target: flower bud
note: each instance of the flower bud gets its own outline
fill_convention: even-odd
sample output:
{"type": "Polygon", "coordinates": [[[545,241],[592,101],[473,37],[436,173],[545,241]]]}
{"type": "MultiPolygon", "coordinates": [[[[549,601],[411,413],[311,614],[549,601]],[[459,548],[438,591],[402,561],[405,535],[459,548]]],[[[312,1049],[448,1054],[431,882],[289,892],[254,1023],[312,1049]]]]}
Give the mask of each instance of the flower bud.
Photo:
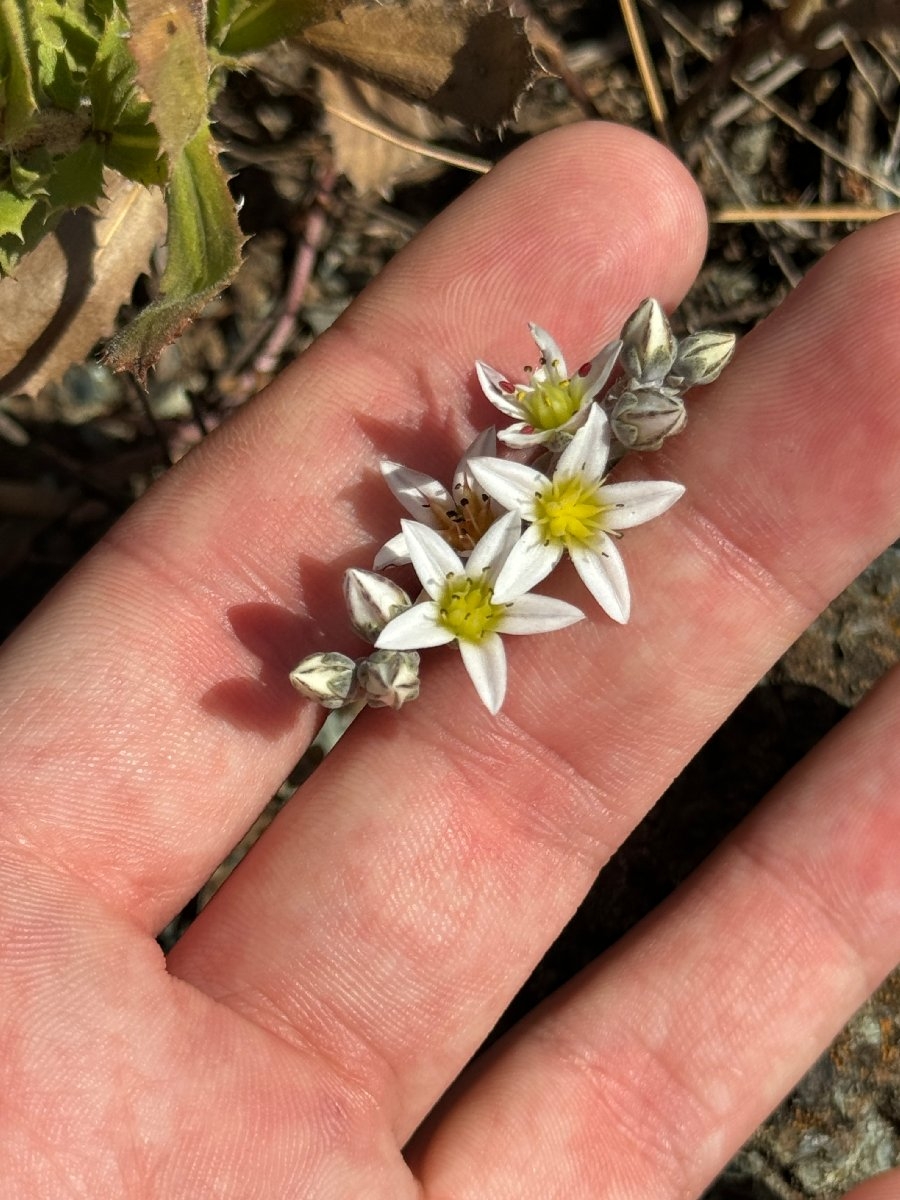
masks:
{"type": "Polygon", "coordinates": [[[644,386],[661,383],[676,359],[677,343],[665,314],[658,301],[652,298],[645,299],[626,322],[621,333],[622,343],[621,360],[628,377],[644,386]]]}
{"type": "Polygon", "coordinates": [[[420,657],[417,651],[397,650],[378,650],[360,663],[358,669],[358,679],[365,692],[367,703],[372,707],[386,707],[399,710],[406,702],[416,699],[419,694],[420,685],[418,673],[420,657]]]}
{"type": "Polygon", "coordinates": [[[665,381],[666,386],[681,390],[710,383],[720,374],[732,356],[736,341],[735,334],[712,331],[705,331],[687,336],[679,341],[677,354],[672,368],[665,381]]]}
{"type": "Polygon", "coordinates": [[[290,681],[295,688],[308,698],[329,709],[341,708],[354,699],[358,691],[356,676],[356,664],[352,658],[338,652],[319,652],[306,657],[290,672],[290,681]]]}
{"type": "Polygon", "coordinates": [[[621,394],[616,403],[611,415],[611,426],[614,436],[631,451],[658,450],[666,438],[681,431],[686,421],[686,412],[683,399],[675,393],[653,389],[635,389],[621,394]]]}
{"type": "Polygon", "coordinates": [[[379,635],[390,620],[411,605],[410,598],[402,588],[382,575],[364,569],[350,568],[344,574],[344,595],[351,624],[356,632],[367,641],[374,644],[379,635]]]}

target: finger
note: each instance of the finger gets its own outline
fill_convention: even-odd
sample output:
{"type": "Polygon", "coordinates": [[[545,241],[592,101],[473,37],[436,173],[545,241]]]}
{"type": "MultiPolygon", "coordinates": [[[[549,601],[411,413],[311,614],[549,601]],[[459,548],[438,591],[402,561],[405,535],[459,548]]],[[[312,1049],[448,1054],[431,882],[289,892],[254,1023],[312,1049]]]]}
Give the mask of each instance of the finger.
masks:
{"type": "Polygon", "coordinates": [[[874,1177],[855,1188],[845,1196],[845,1200],[900,1200],[900,1170],[892,1170],[874,1177]]]}
{"type": "MultiPolygon", "coordinates": [[[[510,691],[502,716],[486,721],[452,653],[436,652],[424,696],[395,723],[365,717],[277,823],[174,954],[173,969],[287,1036],[325,1046],[332,1057],[347,1063],[395,1113],[398,1135],[406,1137],[465,1062],[593,881],[596,871],[700,744],[820,608],[895,536],[900,486],[900,410],[894,385],[900,353],[892,334],[900,298],[896,285],[900,224],[893,222],[854,236],[809,276],[796,295],[750,339],[718,387],[698,403],[693,429],[674,449],[656,473],[687,484],[687,495],[660,524],[628,533],[625,551],[636,600],[631,625],[615,628],[598,616],[547,638],[518,639],[510,652],[510,691]]],[[[576,580],[561,578],[560,591],[576,600],[576,580]]]]}
{"type": "MultiPolygon", "coordinates": [[[[415,445],[417,465],[436,468],[468,440],[467,414],[475,394],[472,364],[479,353],[526,353],[526,317],[553,320],[571,347],[587,356],[615,332],[630,306],[650,289],[675,300],[689,284],[702,252],[705,224],[697,192],[675,159],[640,134],[592,124],[538,139],[492,172],[401,255],[337,325],[278,382],[152,489],[6,648],[0,690],[0,728],[7,748],[2,765],[3,827],[10,842],[37,847],[151,930],[160,927],[209,876],[292,766],[319,716],[290,690],[286,672],[303,654],[347,637],[338,597],[343,566],[368,562],[394,506],[375,469],[380,456],[403,457],[415,445]],[[648,187],[659,197],[652,207],[642,203],[648,187]]],[[[489,423],[484,399],[477,406],[479,423],[489,423]]]]}
{"type": "Polygon", "coordinates": [[[827,1045],[853,1011],[900,958],[900,784],[900,675],[900,668],[817,748],[674,896],[504,1042],[415,1155],[428,1194],[519,1200],[607,1195],[697,1197],[759,1123],[827,1045]]]}

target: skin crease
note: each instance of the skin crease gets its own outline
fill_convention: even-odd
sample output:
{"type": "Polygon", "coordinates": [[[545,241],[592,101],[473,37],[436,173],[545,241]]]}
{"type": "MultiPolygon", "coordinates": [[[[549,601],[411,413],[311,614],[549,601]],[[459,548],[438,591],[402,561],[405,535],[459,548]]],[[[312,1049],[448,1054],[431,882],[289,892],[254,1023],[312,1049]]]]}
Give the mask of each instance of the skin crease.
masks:
{"type": "MultiPolygon", "coordinates": [[[[338,599],[343,568],[367,564],[400,515],[375,467],[382,456],[445,478],[473,431],[494,419],[473,381],[476,356],[514,375],[534,356],[526,321],[548,327],[574,363],[594,354],[646,294],[676,305],[702,261],[706,224],[699,195],[681,166],[658,145],[635,132],[593,123],[542,136],[513,154],[419,236],[339,322],[269,388],[157,484],[9,641],[0,658],[0,948],[0,1199],[69,1197],[426,1200],[692,1200],[900,957],[899,674],[889,676],[665,905],[461,1077],[466,1063],[613,851],[687,760],[816,612],[898,534],[900,222],[887,219],[841,243],[742,347],[722,380],[693,398],[688,433],[616,473],[679,480],[688,493],[663,519],[627,533],[622,545],[635,602],[630,625],[617,628],[592,606],[569,569],[554,576],[547,591],[584,606],[590,619],[550,636],[509,640],[510,691],[500,716],[486,717],[452,648],[427,654],[422,698],[400,714],[370,712],[284,811],[164,964],[153,938],[246,830],[315,730],[319,715],[290,690],[285,673],[311,648],[350,648],[338,599]]],[[[856,1200],[897,1197],[896,1176],[854,1192],[856,1200]]]]}

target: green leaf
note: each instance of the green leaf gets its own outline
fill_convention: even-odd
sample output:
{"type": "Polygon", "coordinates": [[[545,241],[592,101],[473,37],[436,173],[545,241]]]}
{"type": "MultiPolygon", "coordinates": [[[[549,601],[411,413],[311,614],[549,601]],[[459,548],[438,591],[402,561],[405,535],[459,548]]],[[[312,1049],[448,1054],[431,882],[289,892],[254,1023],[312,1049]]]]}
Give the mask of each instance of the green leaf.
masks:
{"type": "Polygon", "coordinates": [[[98,52],[98,38],[104,26],[88,20],[83,13],[75,11],[79,5],[69,4],[54,18],[60,38],[56,60],[44,84],[47,97],[58,106],[71,109],[77,108],[82,100],[85,76],[95,60],[98,52]]]}
{"type": "Polygon", "coordinates": [[[104,154],[103,147],[90,138],[71,154],[55,160],[52,171],[49,175],[46,202],[50,209],[66,210],[96,204],[103,192],[103,176],[104,154]]]}
{"type": "Polygon", "coordinates": [[[29,213],[39,201],[34,197],[22,198],[7,190],[0,190],[0,238],[9,237],[24,242],[23,224],[29,213]]]}
{"type": "Polygon", "coordinates": [[[47,194],[46,183],[46,170],[44,166],[39,167],[30,163],[24,163],[11,156],[9,163],[9,177],[11,189],[18,197],[35,197],[47,194]]]}
{"type": "Polygon", "coordinates": [[[299,34],[310,25],[337,14],[341,6],[338,0],[252,0],[234,17],[217,47],[223,57],[235,57],[256,51],[281,40],[299,34]]]}
{"type": "Polygon", "coordinates": [[[87,76],[85,90],[91,105],[92,124],[95,135],[105,146],[105,163],[129,178],[148,185],[164,183],[168,176],[168,164],[162,155],[158,133],[152,122],[150,104],[138,95],[135,86],[136,66],[115,22],[109,24],[100,39],[96,61],[87,76]]]}
{"type": "Polygon", "coordinates": [[[52,156],[44,147],[33,151],[24,163],[17,163],[11,171],[7,188],[0,191],[0,208],[6,219],[0,214],[0,275],[9,273],[22,256],[34,249],[45,235],[55,227],[64,212],[82,206],[94,206],[103,195],[103,148],[92,140],[86,140],[73,153],[62,156],[52,156]],[[27,186],[30,194],[16,195],[18,184],[27,186]]]}
{"type": "Polygon", "coordinates": [[[241,12],[246,8],[250,0],[208,0],[207,7],[207,44],[216,50],[220,49],[221,43],[230,25],[241,12]]]}
{"type": "Polygon", "coordinates": [[[91,105],[92,123],[95,130],[110,132],[122,117],[135,92],[136,66],[116,25],[111,23],[105,29],[98,42],[95,59],[86,75],[84,92],[91,105]]]}
{"type": "Polygon", "coordinates": [[[2,135],[5,146],[13,145],[26,129],[33,114],[37,109],[37,64],[31,49],[35,44],[31,7],[27,0],[0,0],[0,78],[4,85],[4,102],[2,135]]]}
{"type": "Polygon", "coordinates": [[[116,370],[129,370],[143,380],[161,352],[233,278],[240,266],[243,241],[227,182],[207,123],[189,141],[173,166],[167,198],[168,214],[168,260],[161,284],[162,297],[140,313],[136,320],[109,344],[103,357],[116,370]]]}
{"type": "Polygon", "coordinates": [[[148,186],[165,184],[169,176],[168,160],[161,155],[158,134],[152,124],[138,120],[133,123],[122,122],[117,125],[105,147],[105,160],[107,165],[133,180],[148,186]]]}
{"type": "Polygon", "coordinates": [[[0,236],[0,276],[12,274],[20,260],[40,243],[43,238],[57,225],[62,213],[60,209],[52,210],[38,198],[34,198],[32,207],[22,222],[19,233],[12,232],[0,236]]]}

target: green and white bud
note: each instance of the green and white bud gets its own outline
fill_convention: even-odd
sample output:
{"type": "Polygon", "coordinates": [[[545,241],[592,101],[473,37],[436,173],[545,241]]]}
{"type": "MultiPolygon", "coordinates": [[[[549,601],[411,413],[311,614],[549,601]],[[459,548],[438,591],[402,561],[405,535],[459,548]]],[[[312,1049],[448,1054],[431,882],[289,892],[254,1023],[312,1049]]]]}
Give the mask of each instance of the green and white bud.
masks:
{"type": "Polygon", "coordinates": [[[621,394],[612,411],[610,421],[613,434],[628,450],[642,451],[659,449],[666,438],[680,432],[686,421],[686,412],[683,400],[677,393],[663,390],[634,388],[621,394]]]}
{"type": "Polygon", "coordinates": [[[375,652],[359,664],[357,672],[360,685],[364,691],[369,706],[399,709],[406,703],[418,697],[420,688],[419,673],[420,656],[417,651],[381,649],[375,652]]]}
{"type": "Polygon", "coordinates": [[[410,607],[411,603],[409,596],[401,587],[388,578],[368,570],[350,568],[344,574],[344,596],[351,624],[356,632],[373,645],[384,628],[396,615],[410,607]]]}
{"type": "Polygon", "coordinates": [[[290,673],[290,680],[293,686],[306,697],[329,709],[341,708],[355,699],[359,689],[356,676],[356,662],[340,652],[318,652],[305,657],[290,673]]]}
{"type": "Polygon", "coordinates": [[[679,340],[677,354],[672,368],[665,380],[665,386],[680,390],[710,383],[720,374],[733,355],[736,339],[735,334],[713,331],[702,331],[679,340]]]}
{"type": "Polygon", "coordinates": [[[645,299],[626,322],[621,333],[622,347],[620,354],[622,364],[628,377],[642,386],[650,386],[661,383],[671,369],[676,358],[677,342],[662,307],[655,298],[645,299]]]}

